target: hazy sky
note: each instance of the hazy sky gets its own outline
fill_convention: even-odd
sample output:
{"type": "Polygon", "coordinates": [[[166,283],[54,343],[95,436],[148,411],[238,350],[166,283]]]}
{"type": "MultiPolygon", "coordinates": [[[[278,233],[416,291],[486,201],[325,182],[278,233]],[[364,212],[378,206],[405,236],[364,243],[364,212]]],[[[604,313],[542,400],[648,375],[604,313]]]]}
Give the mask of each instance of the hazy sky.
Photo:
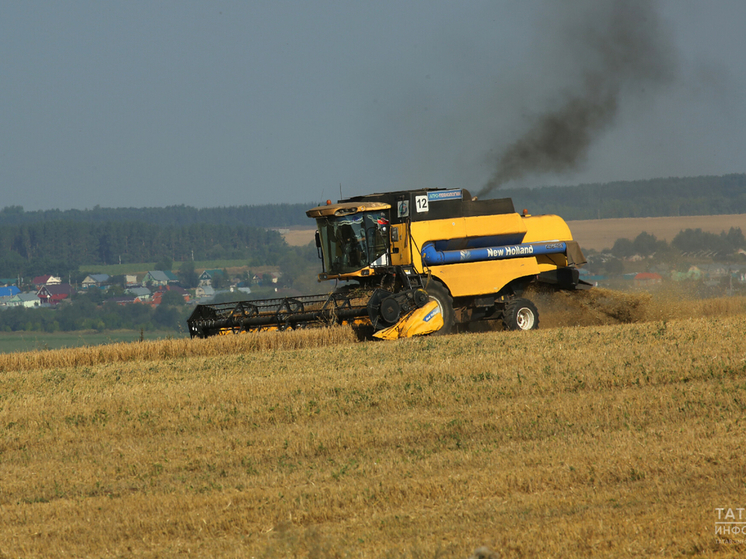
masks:
{"type": "MultiPolygon", "coordinates": [[[[561,31],[584,17],[596,0],[401,1],[247,1],[243,2],[87,1],[44,2],[0,0],[0,206],[20,205],[27,209],[186,205],[201,207],[288,202],[313,202],[343,196],[399,189],[437,187],[481,189],[493,172],[494,156],[517,139],[580,80],[584,43],[561,31]]],[[[667,0],[658,4],[660,36],[671,42],[675,76],[649,91],[645,83],[621,98],[612,123],[601,130],[575,169],[560,175],[529,174],[507,186],[529,186],[746,172],[746,3],[741,0],[667,0]]]]}

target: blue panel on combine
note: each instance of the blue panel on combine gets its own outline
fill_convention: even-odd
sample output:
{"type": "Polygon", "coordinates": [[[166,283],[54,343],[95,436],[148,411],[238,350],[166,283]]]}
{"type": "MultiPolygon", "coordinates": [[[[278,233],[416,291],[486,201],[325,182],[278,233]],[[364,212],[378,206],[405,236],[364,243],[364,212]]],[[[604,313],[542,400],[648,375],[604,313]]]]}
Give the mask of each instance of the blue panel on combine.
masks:
{"type": "Polygon", "coordinates": [[[486,236],[452,239],[435,241],[434,246],[437,251],[448,251],[491,247],[507,245],[515,245],[520,244],[526,233],[510,233],[510,234],[486,236]]]}
{"type": "Polygon", "coordinates": [[[461,189],[453,189],[455,190],[433,191],[427,193],[428,201],[431,202],[446,200],[460,200],[463,198],[461,189]]]}
{"type": "Polygon", "coordinates": [[[421,252],[423,263],[427,265],[439,265],[481,261],[507,259],[552,254],[564,253],[567,247],[566,242],[553,242],[531,243],[473,249],[446,251],[438,251],[433,243],[426,243],[421,252]]]}

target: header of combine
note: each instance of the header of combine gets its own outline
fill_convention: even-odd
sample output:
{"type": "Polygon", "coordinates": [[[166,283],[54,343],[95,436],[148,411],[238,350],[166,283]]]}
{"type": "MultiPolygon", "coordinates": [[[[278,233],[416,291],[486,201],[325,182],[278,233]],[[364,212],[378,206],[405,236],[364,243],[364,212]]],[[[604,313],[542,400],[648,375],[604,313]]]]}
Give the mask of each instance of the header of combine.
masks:
{"type": "Polygon", "coordinates": [[[550,289],[576,289],[590,287],[579,279],[578,267],[586,262],[565,221],[554,215],[533,216],[516,213],[511,199],[474,200],[467,190],[426,189],[366,195],[310,208],[306,213],[317,222],[316,244],[323,268],[318,280],[338,280],[346,284],[330,295],[217,305],[198,305],[189,321],[190,334],[202,337],[216,333],[246,332],[269,328],[284,329],[346,322],[369,328],[375,337],[387,339],[434,333],[448,333],[457,325],[483,320],[501,320],[506,328],[528,330],[538,327],[538,312],[534,304],[521,296],[530,283],[539,283],[550,289]]]}

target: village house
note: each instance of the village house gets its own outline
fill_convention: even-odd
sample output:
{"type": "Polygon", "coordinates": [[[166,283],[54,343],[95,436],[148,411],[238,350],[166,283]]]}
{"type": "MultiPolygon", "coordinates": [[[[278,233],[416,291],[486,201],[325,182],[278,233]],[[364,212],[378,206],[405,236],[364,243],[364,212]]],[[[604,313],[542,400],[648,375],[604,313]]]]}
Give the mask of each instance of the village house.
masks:
{"type": "Polygon", "coordinates": [[[672,280],[676,281],[695,280],[700,280],[704,275],[701,269],[696,266],[690,266],[687,272],[674,271],[671,275],[672,280]]]}
{"type": "Polygon", "coordinates": [[[214,278],[219,275],[223,276],[223,271],[219,269],[213,269],[209,270],[204,270],[200,275],[198,284],[200,287],[205,286],[210,286],[214,287],[213,282],[214,278]]]}
{"type": "Polygon", "coordinates": [[[124,292],[129,295],[139,298],[142,302],[150,300],[151,296],[151,292],[148,288],[144,287],[128,287],[124,292]]]}
{"type": "Polygon", "coordinates": [[[70,284],[64,283],[65,284],[46,285],[40,288],[37,295],[42,304],[50,305],[54,306],[63,300],[69,298],[75,292],[70,284]]]}
{"type": "Polygon", "coordinates": [[[635,275],[633,279],[635,287],[646,287],[661,283],[663,278],[660,274],[647,272],[642,272],[635,275]]]}
{"type": "Polygon", "coordinates": [[[208,285],[204,285],[196,288],[195,291],[195,297],[198,301],[202,301],[206,300],[211,299],[215,296],[215,289],[208,285]]]}
{"type": "Polygon", "coordinates": [[[20,293],[20,289],[15,286],[5,286],[0,288],[0,306],[7,306],[8,301],[20,293]]]}
{"type": "Polygon", "coordinates": [[[169,284],[169,282],[177,281],[177,279],[171,272],[157,271],[148,271],[145,275],[142,282],[142,286],[151,286],[155,287],[160,286],[165,286],[169,284]]]}
{"type": "Polygon", "coordinates": [[[30,308],[39,307],[41,303],[39,298],[36,293],[30,292],[23,292],[25,293],[20,293],[12,297],[6,302],[6,306],[11,307],[21,307],[30,308]]]}
{"type": "Polygon", "coordinates": [[[34,287],[38,290],[43,286],[50,285],[61,285],[61,278],[50,275],[44,275],[33,278],[32,283],[34,287]]]}
{"type": "Polygon", "coordinates": [[[107,274],[90,274],[82,281],[81,285],[83,289],[87,289],[92,287],[96,287],[101,288],[104,284],[110,280],[110,276],[107,274]]]}
{"type": "Polygon", "coordinates": [[[10,286],[0,287],[0,298],[10,298],[20,293],[22,291],[14,285],[10,286]]]}

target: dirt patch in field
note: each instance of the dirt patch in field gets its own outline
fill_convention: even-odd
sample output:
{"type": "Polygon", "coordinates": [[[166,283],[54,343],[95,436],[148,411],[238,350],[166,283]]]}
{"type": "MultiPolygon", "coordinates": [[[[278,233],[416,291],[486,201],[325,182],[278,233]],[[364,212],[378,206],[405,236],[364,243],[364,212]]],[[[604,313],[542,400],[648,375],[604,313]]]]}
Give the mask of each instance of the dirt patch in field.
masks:
{"type": "Polygon", "coordinates": [[[677,234],[683,230],[699,228],[706,232],[717,234],[723,231],[727,231],[732,227],[740,228],[746,232],[746,214],[723,215],[666,217],[605,219],[568,221],[574,239],[585,249],[601,250],[612,247],[618,238],[635,239],[641,232],[646,232],[670,243],[677,234]]]}
{"type": "Polygon", "coordinates": [[[283,237],[288,244],[292,246],[305,246],[314,241],[314,234],[316,230],[315,228],[310,228],[308,229],[293,229],[283,232],[283,237]]]}

